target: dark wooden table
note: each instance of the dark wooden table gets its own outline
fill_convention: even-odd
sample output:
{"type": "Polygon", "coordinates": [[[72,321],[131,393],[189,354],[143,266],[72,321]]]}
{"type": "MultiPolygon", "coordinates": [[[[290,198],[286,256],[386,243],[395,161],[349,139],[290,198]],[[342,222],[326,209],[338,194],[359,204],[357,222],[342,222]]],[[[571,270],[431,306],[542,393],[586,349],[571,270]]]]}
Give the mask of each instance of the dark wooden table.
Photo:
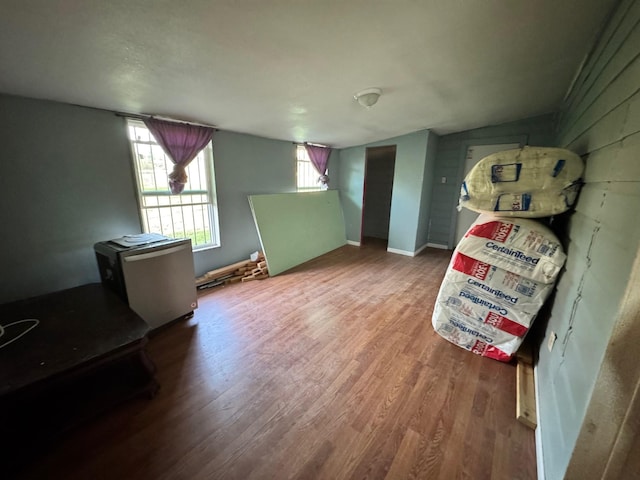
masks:
{"type": "Polygon", "coordinates": [[[145,352],[149,326],[118,297],[100,284],[91,284],[0,306],[0,324],[4,329],[0,342],[0,457],[4,462],[13,461],[26,449],[30,451],[34,445],[43,445],[80,422],[86,420],[123,401],[140,394],[154,395],[159,387],[154,376],[155,368],[145,352]],[[26,322],[9,325],[24,319],[36,319],[40,322],[26,322]],[[36,325],[18,339],[19,334],[36,325]]]}

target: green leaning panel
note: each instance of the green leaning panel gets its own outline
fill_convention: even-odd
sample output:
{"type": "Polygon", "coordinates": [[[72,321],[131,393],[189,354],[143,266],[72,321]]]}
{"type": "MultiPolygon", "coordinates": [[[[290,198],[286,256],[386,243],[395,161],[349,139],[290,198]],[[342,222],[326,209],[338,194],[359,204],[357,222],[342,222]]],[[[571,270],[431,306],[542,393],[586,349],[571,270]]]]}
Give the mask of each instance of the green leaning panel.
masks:
{"type": "Polygon", "coordinates": [[[249,195],[249,201],[270,275],[274,276],[296,266],[346,244],[346,236],[343,215],[337,190],[328,191],[316,192],[258,195],[249,195]]]}

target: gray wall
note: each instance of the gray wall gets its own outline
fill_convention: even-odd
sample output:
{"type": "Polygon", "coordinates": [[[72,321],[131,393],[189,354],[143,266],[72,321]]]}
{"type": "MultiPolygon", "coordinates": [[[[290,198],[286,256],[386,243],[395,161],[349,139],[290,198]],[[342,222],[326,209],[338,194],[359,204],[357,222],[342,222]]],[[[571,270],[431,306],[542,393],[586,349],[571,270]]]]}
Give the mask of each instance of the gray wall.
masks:
{"type": "Polygon", "coordinates": [[[389,235],[388,248],[410,253],[415,252],[417,243],[421,201],[423,194],[423,188],[426,188],[426,195],[431,195],[430,188],[423,185],[429,135],[426,130],[365,145],[344,149],[339,151],[340,172],[339,187],[345,220],[347,240],[359,242],[361,229],[365,156],[367,147],[396,145],[396,158],[389,235]]]}
{"type": "MultiPolygon", "coordinates": [[[[4,195],[0,218],[3,234],[0,238],[0,256],[3,273],[0,280],[0,302],[11,301],[99,280],[93,249],[95,242],[141,231],[130,154],[124,119],[111,112],[39,100],[0,95],[0,141],[3,157],[0,187],[4,195]]],[[[295,160],[293,143],[221,131],[214,134],[214,156],[222,247],[195,253],[196,274],[200,274],[208,270],[239,261],[260,247],[247,196],[251,194],[295,192],[295,160]]],[[[333,152],[329,162],[332,185],[338,185],[338,152],[333,152]]]]}
{"type": "Polygon", "coordinates": [[[2,268],[0,279],[0,303],[98,281],[99,277],[92,245],[98,241],[140,231],[140,223],[134,191],[134,183],[124,119],[103,111],[49,102],[0,95],[0,144],[2,148],[2,173],[0,177],[0,190],[3,194],[0,222],[3,234],[0,238],[0,256],[2,268]]]}
{"type": "Polygon", "coordinates": [[[548,114],[518,121],[441,136],[438,141],[435,165],[432,178],[432,197],[429,218],[431,222],[428,239],[429,243],[445,246],[453,249],[455,242],[455,230],[459,192],[463,178],[465,157],[469,146],[521,142],[519,143],[538,146],[553,146],[553,114],[548,114]],[[446,183],[441,183],[442,176],[446,178],[446,183]]]}
{"type": "MultiPolygon", "coordinates": [[[[200,275],[207,271],[246,259],[251,253],[260,249],[259,239],[247,197],[254,194],[287,193],[296,192],[295,167],[295,143],[271,139],[233,132],[217,131],[213,139],[213,150],[221,239],[221,247],[197,252],[194,255],[196,274],[200,275]]],[[[339,182],[338,151],[333,151],[329,158],[328,170],[331,188],[339,182]]]]}
{"type": "Polygon", "coordinates": [[[232,132],[219,131],[214,133],[213,150],[221,241],[221,247],[197,252],[194,254],[196,274],[199,275],[209,270],[234,263],[247,258],[249,254],[260,249],[260,244],[248,200],[248,195],[257,194],[295,192],[295,145],[291,142],[273,140],[232,132]]]}
{"type": "Polygon", "coordinates": [[[347,241],[356,242],[360,242],[362,221],[362,204],[364,196],[365,155],[366,147],[360,146],[339,150],[340,175],[338,185],[345,223],[346,236],[347,241]]]}
{"type": "Polygon", "coordinates": [[[429,234],[431,222],[430,215],[431,211],[432,191],[434,183],[434,174],[437,151],[439,143],[439,137],[432,132],[429,132],[426,157],[423,174],[423,185],[421,195],[419,218],[418,229],[416,243],[416,249],[420,249],[428,244],[429,238],[429,234]]]}
{"type": "MultiPolygon", "coordinates": [[[[618,310],[640,242],[640,224],[637,219],[640,202],[640,28],[640,2],[622,1],[582,73],[559,118],[557,142],[583,156],[586,162],[585,185],[566,227],[567,263],[557,286],[557,293],[540,351],[537,373],[538,377],[540,410],[538,415],[546,479],[563,478],[581,429],[589,433],[594,442],[605,441],[600,431],[608,428],[611,418],[607,415],[585,421],[585,415],[591,399],[597,375],[603,365],[604,352],[618,318],[618,310]],[[556,343],[551,353],[545,346],[551,331],[558,335],[556,343]]],[[[598,459],[586,457],[579,460],[567,478],[600,478],[590,462],[598,459]]],[[[606,369],[625,368],[611,363],[606,369]]]]}

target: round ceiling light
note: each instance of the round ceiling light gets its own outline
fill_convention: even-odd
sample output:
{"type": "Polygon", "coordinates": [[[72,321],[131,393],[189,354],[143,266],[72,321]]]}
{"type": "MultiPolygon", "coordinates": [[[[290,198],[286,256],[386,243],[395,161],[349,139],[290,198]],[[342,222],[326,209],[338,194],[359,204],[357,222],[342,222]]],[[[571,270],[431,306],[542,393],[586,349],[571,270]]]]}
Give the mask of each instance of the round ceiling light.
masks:
{"type": "Polygon", "coordinates": [[[383,91],[379,88],[369,88],[359,92],[354,95],[354,97],[358,102],[362,106],[369,108],[375,104],[376,104],[383,91]]]}

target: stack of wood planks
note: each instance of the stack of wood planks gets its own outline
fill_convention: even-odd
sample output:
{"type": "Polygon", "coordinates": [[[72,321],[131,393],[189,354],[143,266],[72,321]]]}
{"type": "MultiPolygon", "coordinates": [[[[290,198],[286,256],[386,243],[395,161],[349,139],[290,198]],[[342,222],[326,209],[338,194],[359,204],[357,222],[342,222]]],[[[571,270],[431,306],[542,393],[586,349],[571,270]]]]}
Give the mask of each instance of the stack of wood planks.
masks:
{"type": "Polygon", "coordinates": [[[219,285],[226,285],[232,283],[263,279],[269,276],[266,260],[262,252],[257,252],[247,260],[206,272],[203,276],[196,278],[195,282],[198,289],[203,289],[213,287],[219,285]]]}

